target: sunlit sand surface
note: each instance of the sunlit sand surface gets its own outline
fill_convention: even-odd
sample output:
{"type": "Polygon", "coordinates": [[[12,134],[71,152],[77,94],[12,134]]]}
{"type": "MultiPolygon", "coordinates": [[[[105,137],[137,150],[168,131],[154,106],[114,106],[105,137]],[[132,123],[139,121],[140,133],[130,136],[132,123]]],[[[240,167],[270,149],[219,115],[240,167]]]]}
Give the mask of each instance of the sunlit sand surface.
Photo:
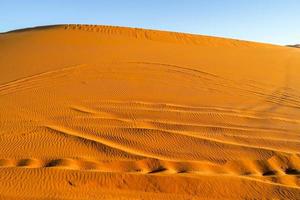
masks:
{"type": "Polygon", "coordinates": [[[0,199],[190,199],[300,199],[300,49],[213,37],[139,29],[103,26],[71,25],[61,25],[21,30],[0,34],[0,199]]]}

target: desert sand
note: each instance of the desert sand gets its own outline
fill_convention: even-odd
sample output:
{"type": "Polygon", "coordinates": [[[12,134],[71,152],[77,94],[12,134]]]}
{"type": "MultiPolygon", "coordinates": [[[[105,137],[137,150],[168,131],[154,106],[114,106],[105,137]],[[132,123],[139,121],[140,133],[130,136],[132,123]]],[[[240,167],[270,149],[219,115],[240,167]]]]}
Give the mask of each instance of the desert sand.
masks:
{"type": "Polygon", "coordinates": [[[59,25],[19,30],[0,34],[0,199],[190,199],[300,199],[300,49],[238,40],[171,32],[106,26],[76,25],[59,25]]]}

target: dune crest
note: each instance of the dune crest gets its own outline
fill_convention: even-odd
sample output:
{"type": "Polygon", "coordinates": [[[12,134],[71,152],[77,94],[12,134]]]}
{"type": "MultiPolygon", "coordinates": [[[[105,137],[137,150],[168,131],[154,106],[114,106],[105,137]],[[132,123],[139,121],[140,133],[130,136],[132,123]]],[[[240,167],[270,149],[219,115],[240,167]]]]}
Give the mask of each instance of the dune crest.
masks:
{"type": "Polygon", "coordinates": [[[245,41],[180,33],[108,26],[80,25],[59,25],[18,30],[0,34],[0,199],[187,199],[300,199],[300,80],[299,76],[300,56],[298,49],[245,41]]]}

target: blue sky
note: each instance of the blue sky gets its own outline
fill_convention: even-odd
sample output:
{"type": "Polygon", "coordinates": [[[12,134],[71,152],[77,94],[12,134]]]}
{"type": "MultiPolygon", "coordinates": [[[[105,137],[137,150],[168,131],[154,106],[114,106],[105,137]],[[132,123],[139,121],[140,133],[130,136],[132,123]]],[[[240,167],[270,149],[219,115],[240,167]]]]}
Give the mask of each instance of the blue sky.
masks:
{"type": "Polygon", "coordinates": [[[0,0],[0,32],[4,32],[10,30],[41,25],[71,23],[114,25],[174,31],[233,38],[254,41],[264,42],[278,44],[291,44],[300,43],[300,0],[105,0],[34,0],[0,0]]]}

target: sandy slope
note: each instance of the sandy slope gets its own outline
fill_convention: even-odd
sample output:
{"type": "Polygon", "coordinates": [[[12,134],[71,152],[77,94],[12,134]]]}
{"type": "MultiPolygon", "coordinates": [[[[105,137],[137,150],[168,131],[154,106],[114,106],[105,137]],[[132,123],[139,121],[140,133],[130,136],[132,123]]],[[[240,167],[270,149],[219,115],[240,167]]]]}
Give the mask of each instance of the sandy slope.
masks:
{"type": "Polygon", "coordinates": [[[37,198],[56,199],[193,199],[300,199],[300,49],[211,37],[137,29],[101,26],[82,26],[68,25],[29,29],[0,34],[0,199],[33,199],[37,198]]]}

